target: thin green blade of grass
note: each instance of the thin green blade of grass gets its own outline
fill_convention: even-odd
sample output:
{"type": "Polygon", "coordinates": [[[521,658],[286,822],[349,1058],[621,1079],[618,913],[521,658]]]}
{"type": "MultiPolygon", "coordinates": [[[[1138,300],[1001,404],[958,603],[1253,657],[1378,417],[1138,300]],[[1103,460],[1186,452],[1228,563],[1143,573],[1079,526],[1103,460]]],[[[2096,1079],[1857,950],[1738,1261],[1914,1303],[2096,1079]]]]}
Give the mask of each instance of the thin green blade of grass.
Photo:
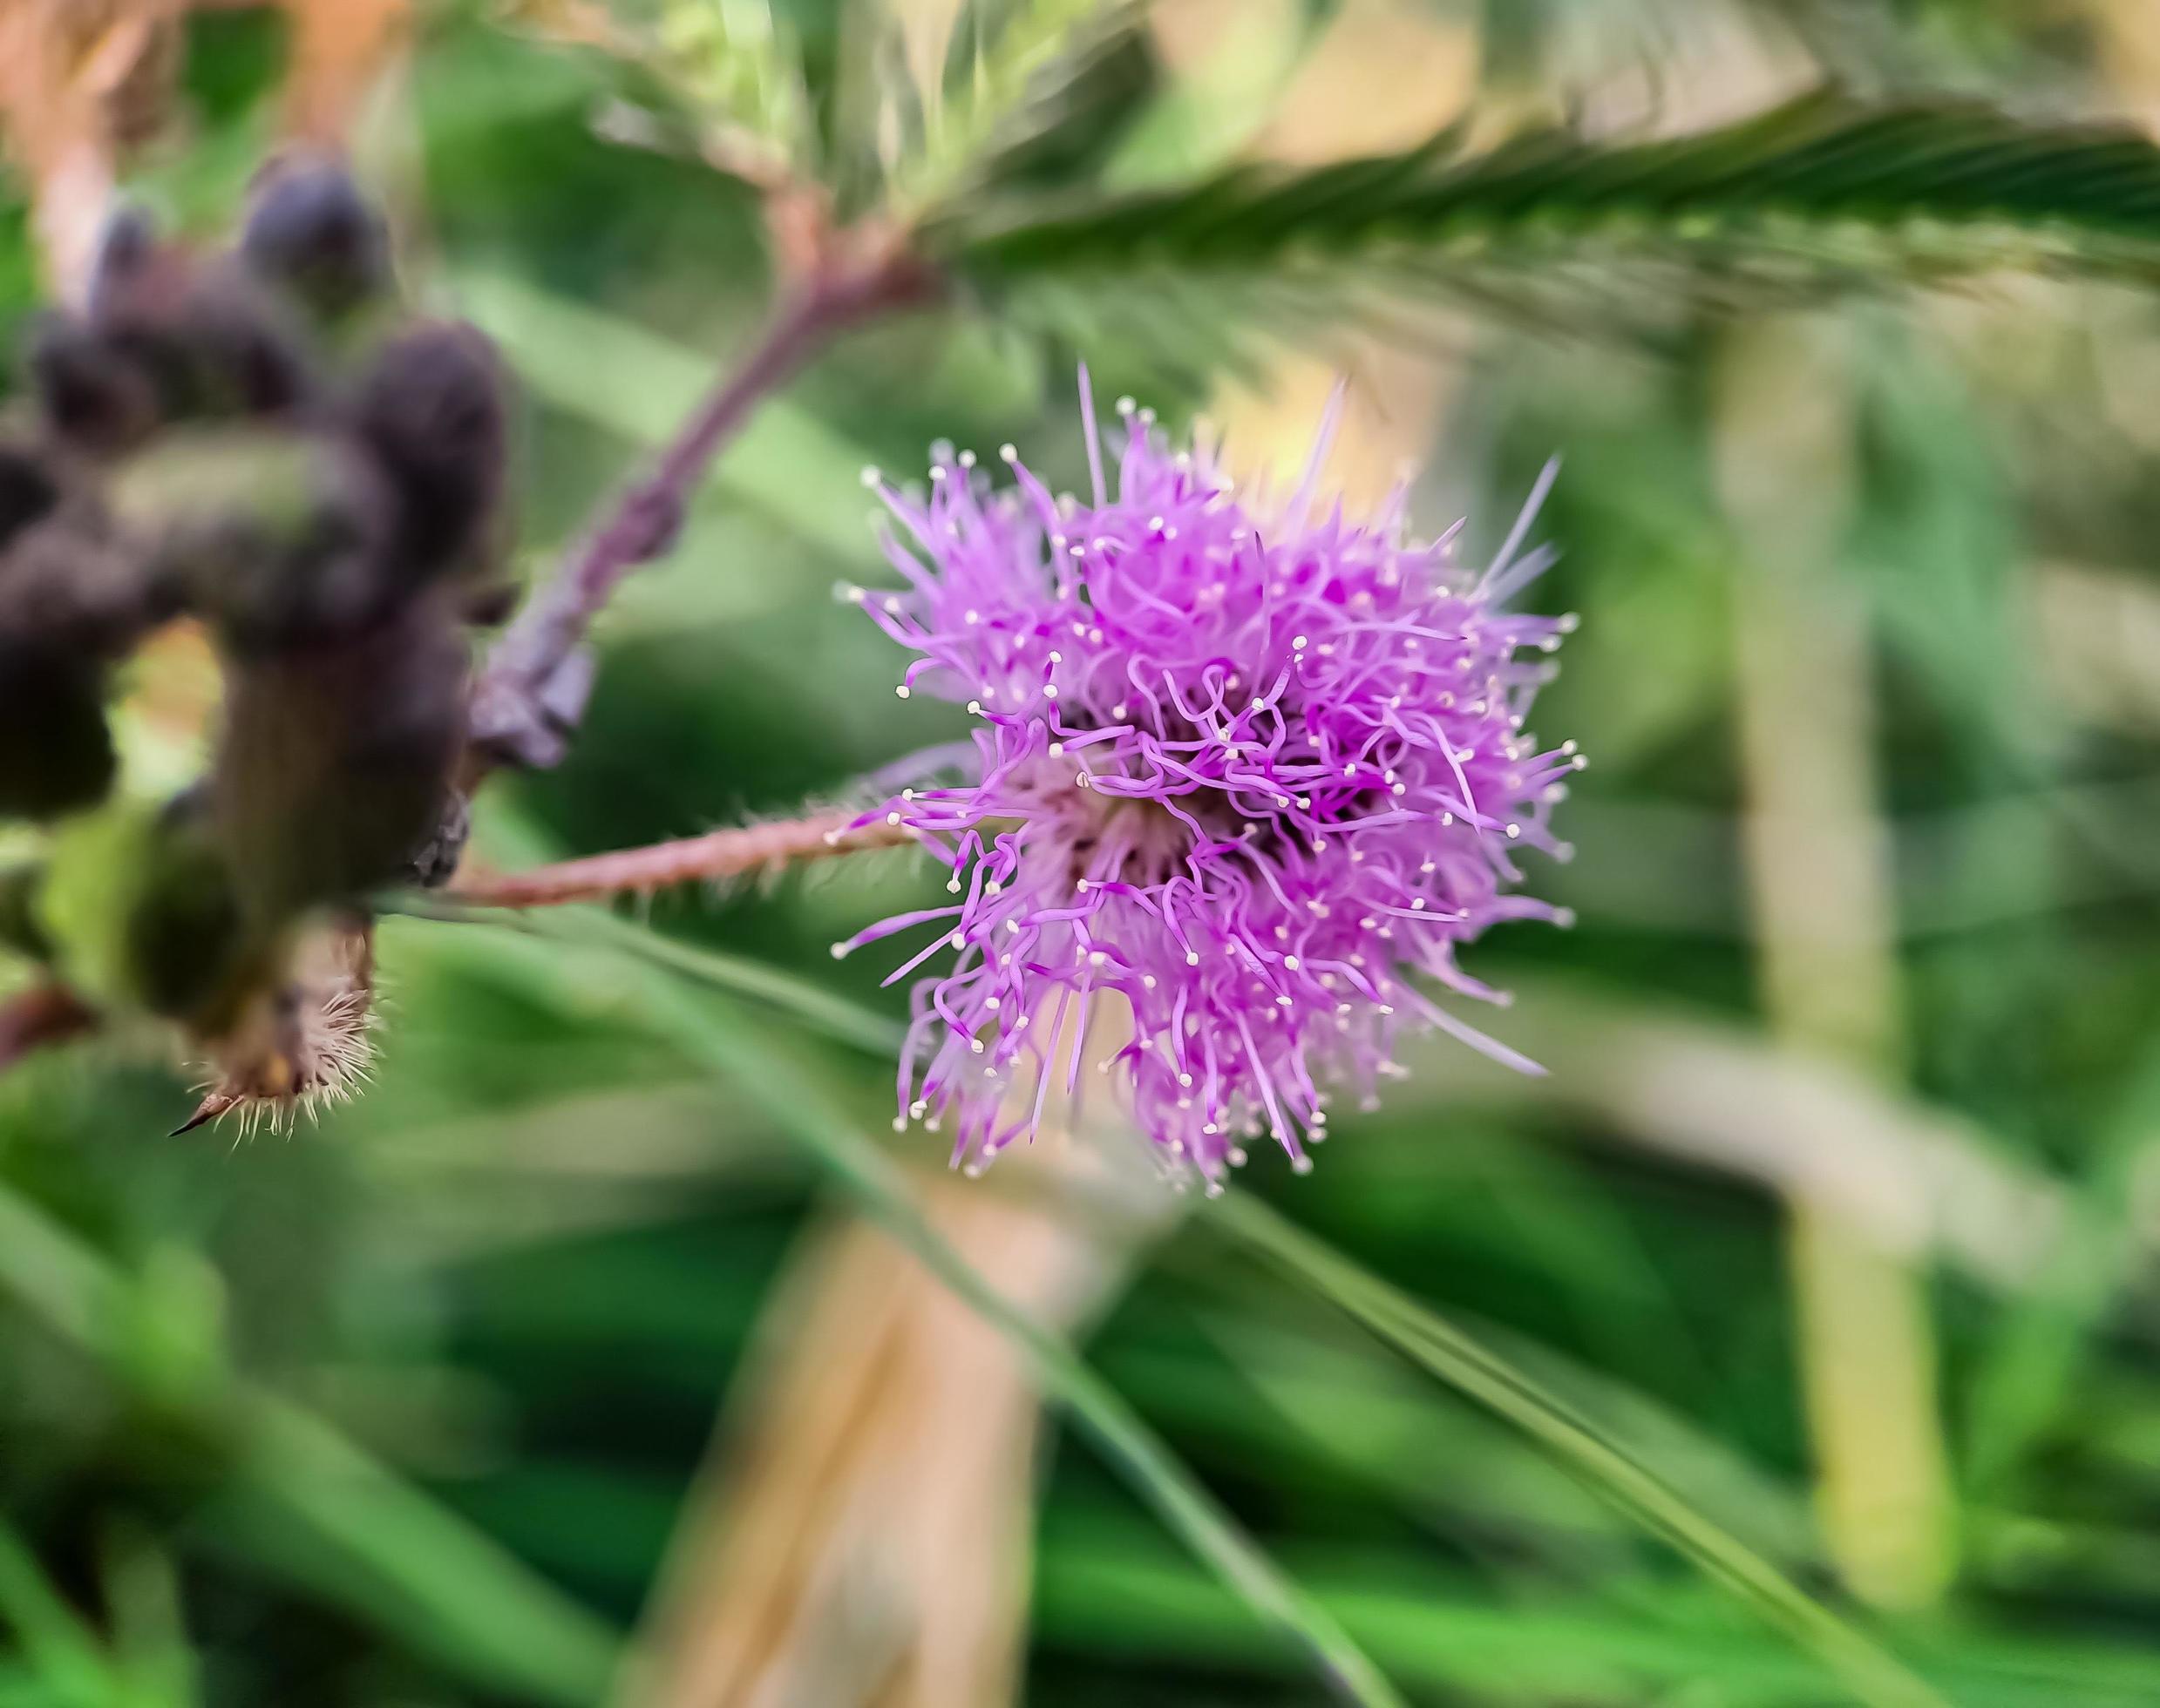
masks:
{"type": "Polygon", "coordinates": [[[809,1150],[842,1188],[907,1250],[1022,1354],[1045,1390],[1070,1413],[1165,1522],[1256,1614],[1294,1637],[1312,1653],[1332,1684],[1355,1703],[1398,1708],[1403,1700],[1362,1650],[1247,1536],[1120,1396],[1056,1336],[1014,1305],[941,1236],[915,1207],[898,1169],[737,1004],[685,988],[686,971],[640,940],[652,935],[625,925],[609,947],[654,973],[645,986],[646,1011],[658,1029],[754,1102],[809,1150]]]}
{"type": "Polygon", "coordinates": [[[2075,1392],[2077,1378],[2097,1352],[2099,1328],[2136,1267],[2141,1243],[2136,1224],[2138,1174],[2148,1156],[2156,1115],[2160,1115],[2160,1050],[2141,1062],[2091,1147],[2086,1182],[2068,1204],[2070,1227],[2033,1290],[2016,1301],[1979,1363],[1967,1392],[1966,1467],[1974,1487],[1993,1491],[2015,1488],[2017,1473],[2049,1430],[2062,1427],[2075,1392]]]}
{"type": "Polygon", "coordinates": [[[362,1614],[402,1640],[457,1666],[462,1673],[527,1701],[580,1708],[603,1698],[618,1659],[619,1639],[602,1622],[546,1583],[493,1541],[298,1406],[264,1394],[252,1407],[233,1485],[204,1517],[211,1532],[257,1565],[270,1568],[362,1614]]]}
{"type": "Polygon", "coordinates": [[[430,922],[496,927],[564,941],[608,946],[635,953],[705,986],[785,1011],[834,1040],[873,1054],[890,1054],[897,1048],[904,1031],[899,1023],[785,971],[722,951],[689,944],[617,918],[601,908],[581,905],[547,909],[544,915],[521,915],[514,910],[471,907],[421,896],[392,897],[382,904],[383,911],[430,922]]]}
{"type": "Polygon", "coordinates": [[[1595,1427],[1517,1369],[1437,1315],[1247,1196],[1215,1205],[1215,1223],[1441,1379],[1536,1439],[1656,1535],[1736,1594],[1837,1673],[1862,1700],[1882,1708],[1947,1708],[1945,1698],[1863,1631],[1807,1593],[1765,1559],[1707,1518],[1664,1482],[1605,1439],[1595,1427]]]}
{"type": "MultiPolygon", "coordinates": [[[[366,1616],[388,1636],[421,1649],[461,1676],[530,1701],[583,1708],[601,1697],[615,1668],[619,1640],[603,1623],[465,1522],[305,1410],[212,1363],[209,1391],[191,1393],[190,1422],[213,1432],[213,1445],[229,1451],[230,1483],[201,1513],[202,1533],[255,1565],[272,1564],[318,1595],[366,1616]]],[[[92,1359],[110,1379],[125,1381],[139,1360],[143,1325],[156,1308],[133,1283],[29,1201],[0,1186],[0,1292],[92,1359]]]]}
{"type": "MultiPolygon", "coordinates": [[[[1717,1708],[1819,1708],[1834,1700],[1816,1663],[1771,1632],[1704,1619],[1701,1603],[1669,1590],[1646,1594],[1618,1607],[1570,1596],[1527,1598],[1495,1592],[1491,1584],[1435,1569],[1430,1555],[1405,1560],[1389,1550],[1362,1548],[1300,1560],[1305,1582],[1400,1679],[1423,1691],[1464,1692],[1474,1702],[1639,1704],[1691,1701],[1712,1680],[1717,1708]]],[[[1213,1584],[1136,1527],[1054,1502],[1045,1517],[1036,1617],[1037,1638],[1052,1651],[1113,1656],[1133,1664],[1212,1663],[1246,1669],[1279,1657],[1256,1653],[1241,1610],[1213,1584]]],[[[1931,1676],[1959,1708],[2141,1708],[2154,1699],[2155,1664],[2131,1644],[1967,1632],[1931,1642],[1924,1657],[1931,1676]]]]}

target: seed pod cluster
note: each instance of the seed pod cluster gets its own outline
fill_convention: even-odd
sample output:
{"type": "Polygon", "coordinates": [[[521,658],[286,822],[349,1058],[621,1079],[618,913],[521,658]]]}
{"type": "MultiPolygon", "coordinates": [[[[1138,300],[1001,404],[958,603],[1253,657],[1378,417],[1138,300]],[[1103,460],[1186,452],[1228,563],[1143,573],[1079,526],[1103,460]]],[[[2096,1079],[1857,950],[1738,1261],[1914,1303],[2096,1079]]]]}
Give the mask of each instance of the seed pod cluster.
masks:
{"type": "MultiPolygon", "coordinates": [[[[125,841],[144,869],[112,879],[99,938],[100,995],[177,1019],[206,1042],[234,1034],[289,964],[317,911],[345,908],[412,871],[440,828],[463,735],[468,649],[462,627],[495,557],[507,433],[500,373],[491,346],[473,328],[397,315],[384,224],[334,159],[279,162],[260,180],[237,243],[207,253],[164,239],[139,215],[115,220],[85,302],[39,321],[25,351],[27,407],[0,430],[0,817],[52,822],[57,849],[112,791],[116,763],[105,711],[115,670],[152,630],[180,616],[198,620],[215,640],[226,690],[212,774],[125,841]]],[[[44,942],[55,910],[80,924],[82,905],[43,908],[26,878],[9,891],[10,939],[44,942]]]]}

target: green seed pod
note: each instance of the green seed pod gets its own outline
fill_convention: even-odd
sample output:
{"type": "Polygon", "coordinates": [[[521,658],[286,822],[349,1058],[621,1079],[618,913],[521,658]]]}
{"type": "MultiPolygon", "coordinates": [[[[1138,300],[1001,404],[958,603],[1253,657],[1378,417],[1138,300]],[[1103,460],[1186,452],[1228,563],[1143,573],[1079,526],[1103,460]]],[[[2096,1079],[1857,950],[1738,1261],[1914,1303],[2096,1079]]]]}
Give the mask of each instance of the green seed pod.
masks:
{"type": "Polygon", "coordinates": [[[37,901],[36,922],[55,950],[52,958],[65,983],[102,1008],[120,1012],[151,1012],[198,1027],[210,1024],[238,1005],[249,987],[248,969],[263,959],[245,932],[235,886],[200,791],[191,791],[162,806],[127,800],[71,823],[56,835],[37,901]]]}
{"type": "Polygon", "coordinates": [[[25,861],[0,871],[0,950],[8,950],[36,960],[49,959],[52,952],[52,943],[37,916],[37,902],[47,869],[42,861],[25,861]]]}
{"type": "Polygon", "coordinates": [[[200,1025],[210,1023],[236,1000],[248,957],[243,912],[232,875],[200,809],[190,807],[175,820],[169,812],[144,870],[144,882],[126,912],[124,949],[129,986],[140,1005],[154,1013],[200,1025]]]}

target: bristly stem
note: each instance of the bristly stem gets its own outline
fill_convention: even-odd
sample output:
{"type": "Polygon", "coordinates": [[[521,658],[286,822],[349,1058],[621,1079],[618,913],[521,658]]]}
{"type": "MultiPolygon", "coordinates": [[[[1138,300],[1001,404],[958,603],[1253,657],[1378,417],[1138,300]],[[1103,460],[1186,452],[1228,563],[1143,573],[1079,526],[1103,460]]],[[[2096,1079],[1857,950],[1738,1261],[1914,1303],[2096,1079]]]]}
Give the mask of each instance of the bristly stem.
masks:
{"type": "Polygon", "coordinates": [[[560,761],[581,714],[591,668],[582,646],[588,629],[622,581],[636,568],[667,553],[677,537],[689,498],[718,451],[741,430],[759,403],[822,350],[837,334],[889,311],[929,300],[938,288],[938,275],[900,247],[883,247],[866,257],[829,254],[789,290],[741,363],[726,375],[684,423],[649,469],[621,493],[570,552],[552,580],[537,591],[502,638],[474,688],[469,723],[477,762],[546,768],[560,761]]]}
{"type": "Polygon", "coordinates": [[[504,875],[475,874],[460,879],[448,892],[454,899],[472,904],[520,908],[569,905],[651,891],[691,883],[718,882],[793,864],[874,849],[903,846],[915,841],[914,831],[883,823],[851,830],[856,814],[834,812],[799,819],[724,830],[700,837],[599,854],[504,875]]]}

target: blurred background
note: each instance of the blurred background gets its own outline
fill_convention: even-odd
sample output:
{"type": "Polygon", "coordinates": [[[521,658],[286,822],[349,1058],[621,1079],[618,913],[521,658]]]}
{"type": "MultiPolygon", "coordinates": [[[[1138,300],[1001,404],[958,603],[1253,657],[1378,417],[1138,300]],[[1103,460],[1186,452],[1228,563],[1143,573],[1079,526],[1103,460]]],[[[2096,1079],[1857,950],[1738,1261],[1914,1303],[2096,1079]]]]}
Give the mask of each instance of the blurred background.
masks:
{"type": "MultiPolygon", "coordinates": [[[[1331,479],[1369,501],[1414,463],[1416,522],[1493,547],[1546,457],[1564,463],[1538,530],[1563,555],[1528,601],[1584,614],[1537,724],[1592,757],[1559,820],[1578,857],[1531,877],[1578,925],[1504,928],[1466,959],[1518,999],[1491,1028],[1552,1070],[1522,1080],[1453,1045],[1421,1046],[1384,1110],[1341,1120],[1309,1177],[1260,1149],[1228,1202],[1196,1204],[1062,1142],[965,1183],[920,1131],[893,1138],[878,957],[833,963],[827,944],[933,891],[923,864],[894,852],[622,911],[737,993],[702,1051],[654,1019],[634,970],[509,930],[388,920],[377,1082],[355,1105],[290,1136],[164,1135],[188,1109],[187,1075],[151,1040],[112,1035],[32,1055],[0,1076],[0,1705],[1168,1705],[1327,1702],[1339,1693],[1252,1586],[1212,1570],[1156,1513],[1196,1483],[1414,1703],[1700,1707],[1872,1701],[2049,1707],[2160,1703],[2160,315],[2148,290],[1990,268],[1937,291],[1858,265],[1837,289],[1697,294],[1557,242],[1362,321],[1308,303],[1235,339],[1204,277],[1181,308],[958,302],[858,332],[765,406],[702,491],[681,547],[609,608],[588,727],[560,769],[490,784],[476,857],[503,870],[794,811],[959,729],[953,708],[893,699],[897,654],[832,588],[881,575],[858,471],[920,471],[931,441],[1017,445],[1065,485],[1084,471],[1072,375],[1220,430],[1234,471],[1296,465],[1336,376],[1349,387],[1331,479]],[[969,1265],[1100,1374],[1044,1410],[1040,1351],[949,1291],[831,1189],[837,1140],[789,1111],[799,1084],[905,1167],[882,1223],[969,1265]],[[1102,1453],[1125,1406],[1160,1459],[1102,1453]]],[[[936,0],[539,0],[495,6],[9,0],[0,7],[0,312],[13,325],[79,275],[116,185],[186,231],[219,232],[282,138],[336,140],[391,211],[410,294],[486,329],[517,378],[521,566],[536,573],[751,335],[771,287],[757,178],[802,136],[899,134],[986,31],[1094,28],[1083,4],[959,8],[936,0]]],[[[1255,159],[1301,166],[1409,147],[1450,125],[1469,147],[1563,118],[1593,138],[1691,133],[1835,83],[1861,101],[1969,98],[2030,120],[2160,124],[2160,10],[2129,0],[1160,0],[1085,64],[1120,92],[1029,171],[1140,189],[1255,159]]],[[[175,632],[134,664],[124,724],[131,776],[166,787],[192,770],[216,691],[200,640],[175,632]]]]}

